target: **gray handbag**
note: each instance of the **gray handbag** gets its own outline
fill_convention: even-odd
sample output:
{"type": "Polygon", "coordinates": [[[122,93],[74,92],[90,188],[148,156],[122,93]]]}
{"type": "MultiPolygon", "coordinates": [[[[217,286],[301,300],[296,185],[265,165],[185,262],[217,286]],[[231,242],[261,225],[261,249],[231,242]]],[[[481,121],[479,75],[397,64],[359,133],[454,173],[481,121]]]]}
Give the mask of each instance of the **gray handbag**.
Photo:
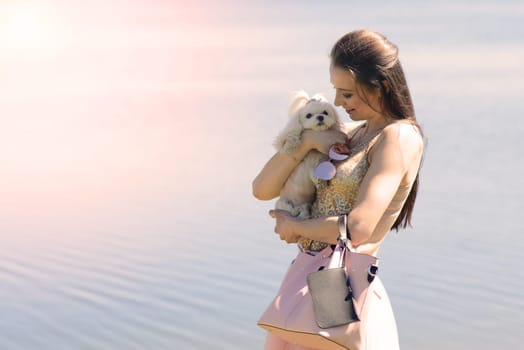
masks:
{"type": "MultiPolygon", "coordinates": [[[[350,240],[348,239],[347,222],[347,216],[339,218],[339,232],[340,234],[337,245],[334,249],[334,252],[339,252],[340,256],[335,268],[331,263],[331,268],[326,268],[322,266],[319,270],[308,274],[307,279],[308,288],[311,295],[315,320],[318,326],[323,329],[335,327],[351,323],[360,320],[356,311],[353,292],[349,275],[346,272],[346,253],[352,249],[350,240]]],[[[370,283],[374,277],[378,268],[376,264],[372,264],[368,272],[368,282],[370,283]]]]}
{"type": "Polygon", "coordinates": [[[310,348],[335,350],[348,349],[352,350],[365,348],[366,338],[367,300],[375,301],[375,298],[367,298],[369,288],[372,284],[377,268],[378,259],[371,255],[355,252],[347,238],[346,230],[342,222],[339,242],[333,247],[328,247],[314,255],[300,253],[289,268],[274,299],[261,316],[257,323],[262,328],[287,342],[310,348]],[[348,279],[349,276],[349,288],[347,284],[348,279]]]}
{"type": "Polygon", "coordinates": [[[311,295],[315,320],[319,327],[324,329],[342,325],[357,321],[359,321],[358,315],[356,314],[351,287],[343,267],[320,270],[309,274],[307,280],[309,291],[311,295]]]}

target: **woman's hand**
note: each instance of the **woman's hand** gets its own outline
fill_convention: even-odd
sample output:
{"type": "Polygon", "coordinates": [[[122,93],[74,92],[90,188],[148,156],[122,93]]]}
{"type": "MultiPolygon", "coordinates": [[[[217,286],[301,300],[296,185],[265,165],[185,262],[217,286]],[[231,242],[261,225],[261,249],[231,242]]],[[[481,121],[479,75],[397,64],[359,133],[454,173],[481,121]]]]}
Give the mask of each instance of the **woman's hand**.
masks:
{"type": "Polygon", "coordinates": [[[302,142],[306,145],[308,149],[315,149],[325,154],[328,154],[330,146],[336,143],[345,143],[347,140],[347,136],[345,133],[338,130],[315,131],[311,130],[305,130],[302,134],[302,142]]]}
{"type": "Polygon", "coordinates": [[[301,221],[291,216],[289,212],[284,210],[276,209],[274,210],[270,210],[269,214],[272,218],[276,219],[275,232],[279,235],[281,240],[283,240],[288,243],[297,243],[300,237],[296,231],[296,226],[301,221]]]}

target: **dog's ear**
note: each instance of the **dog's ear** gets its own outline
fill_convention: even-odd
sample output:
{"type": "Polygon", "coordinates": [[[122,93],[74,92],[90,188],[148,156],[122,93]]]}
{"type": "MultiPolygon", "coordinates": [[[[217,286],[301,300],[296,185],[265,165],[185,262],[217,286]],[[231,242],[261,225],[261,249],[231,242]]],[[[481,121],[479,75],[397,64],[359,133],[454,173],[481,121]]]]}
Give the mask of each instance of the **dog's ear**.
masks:
{"type": "Polygon", "coordinates": [[[281,150],[286,142],[290,137],[296,137],[291,135],[296,135],[300,134],[303,128],[302,124],[300,122],[299,114],[299,110],[291,115],[286,126],[278,135],[273,143],[277,150],[281,150]]]}
{"type": "Polygon", "coordinates": [[[290,117],[291,118],[295,118],[296,116],[297,111],[301,109],[309,100],[310,99],[308,94],[304,90],[301,90],[294,92],[292,99],[291,105],[290,105],[288,113],[290,117]]]}
{"type": "Polygon", "coordinates": [[[292,135],[296,135],[300,134],[303,128],[302,124],[300,123],[299,112],[306,104],[309,100],[309,96],[303,89],[298,91],[294,92],[291,104],[289,110],[289,119],[286,126],[284,128],[278,135],[273,143],[277,150],[281,150],[288,139],[292,135]]]}

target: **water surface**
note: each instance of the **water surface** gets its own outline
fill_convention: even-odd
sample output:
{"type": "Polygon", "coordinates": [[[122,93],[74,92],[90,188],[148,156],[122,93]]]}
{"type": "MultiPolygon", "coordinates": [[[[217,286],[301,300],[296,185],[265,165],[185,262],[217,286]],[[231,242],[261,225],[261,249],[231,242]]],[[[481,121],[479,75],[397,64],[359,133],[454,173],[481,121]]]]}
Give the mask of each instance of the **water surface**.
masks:
{"type": "MultiPolygon", "coordinates": [[[[251,195],[251,181],[272,153],[271,142],[285,122],[290,93],[300,88],[334,97],[327,74],[329,46],[344,32],[359,27],[376,28],[398,44],[420,122],[428,139],[413,229],[389,235],[381,250],[381,276],[390,295],[397,320],[403,349],[469,349],[516,348],[522,340],[524,279],[521,260],[523,224],[518,219],[524,196],[522,154],[522,92],[524,48],[522,44],[524,6],[518,2],[443,2],[429,5],[415,2],[402,6],[381,1],[353,6],[347,2],[232,2],[127,2],[95,2],[77,7],[58,1],[34,2],[32,27],[48,28],[46,37],[2,29],[0,97],[2,127],[0,131],[0,239],[0,348],[5,349],[261,349],[264,335],[255,322],[272,297],[295,249],[281,244],[266,213],[274,203],[256,201],[251,195]]],[[[30,10],[10,7],[0,17],[5,24],[11,13],[30,10]]]]}

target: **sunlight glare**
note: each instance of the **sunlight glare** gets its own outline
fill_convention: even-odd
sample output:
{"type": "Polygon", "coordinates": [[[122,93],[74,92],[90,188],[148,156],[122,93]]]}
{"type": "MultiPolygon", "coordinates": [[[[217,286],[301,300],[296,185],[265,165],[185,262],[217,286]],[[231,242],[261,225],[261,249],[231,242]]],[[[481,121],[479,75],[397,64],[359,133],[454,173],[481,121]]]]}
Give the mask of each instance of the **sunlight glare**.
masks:
{"type": "Polygon", "coordinates": [[[60,37],[57,23],[50,10],[30,3],[22,4],[19,3],[3,9],[0,18],[1,22],[0,33],[0,39],[1,47],[5,49],[41,49],[52,48],[61,45],[63,40],[60,37]]]}

